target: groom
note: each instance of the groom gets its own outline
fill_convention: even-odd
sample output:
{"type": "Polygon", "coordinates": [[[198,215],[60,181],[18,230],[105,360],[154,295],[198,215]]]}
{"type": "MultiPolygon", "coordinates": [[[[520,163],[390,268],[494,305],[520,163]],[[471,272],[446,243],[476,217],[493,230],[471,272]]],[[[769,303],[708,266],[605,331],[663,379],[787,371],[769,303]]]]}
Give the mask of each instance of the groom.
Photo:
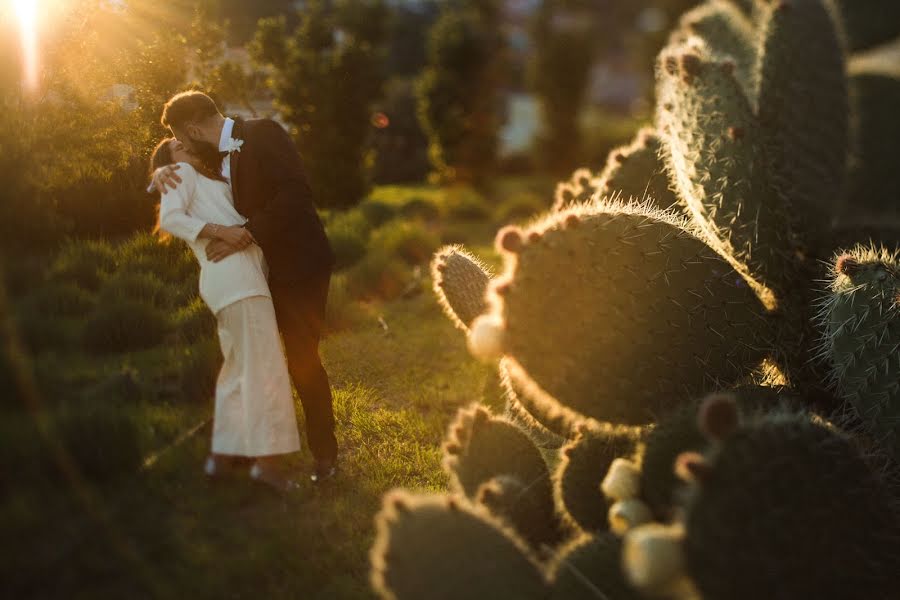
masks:
{"type": "MultiPolygon", "coordinates": [[[[176,94],[165,104],[161,122],[190,150],[211,166],[218,168],[231,185],[235,209],[248,220],[246,226],[262,250],[269,268],[269,284],[279,329],[283,337],[290,374],[305,412],[307,439],[316,464],[311,480],[320,482],[333,476],[336,468],[337,446],[330,385],[318,353],[318,345],[322,333],[327,295],[334,257],[322,224],[313,206],[312,195],[297,151],[288,133],[277,122],[268,119],[234,120],[223,117],[212,99],[196,90],[176,94]]],[[[161,193],[181,182],[176,165],[159,169],[153,176],[153,183],[161,193]]],[[[217,262],[240,249],[214,239],[207,247],[207,259],[217,262]]]]}

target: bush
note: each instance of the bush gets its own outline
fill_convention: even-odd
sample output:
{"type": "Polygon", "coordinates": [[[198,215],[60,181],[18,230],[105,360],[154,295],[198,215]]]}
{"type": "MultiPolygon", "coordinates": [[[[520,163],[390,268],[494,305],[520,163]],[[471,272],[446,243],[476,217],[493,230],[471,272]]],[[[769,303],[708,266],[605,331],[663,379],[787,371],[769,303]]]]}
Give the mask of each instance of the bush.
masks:
{"type": "Polygon", "coordinates": [[[203,300],[197,296],[190,304],[179,309],[174,318],[174,327],[179,340],[187,344],[192,344],[210,339],[216,336],[217,328],[217,321],[215,316],[203,300]]]}
{"type": "Polygon", "coordinates": [[[500,223],[507,223],[525,220],[538,213],[545,211],[549,208],[547,203],[537,194],[525,192],[509,197],[497,206],[495,213],[495,220],[500,223]]]}
{"type": "Polygon", "coordinates": [[[385,202],[370,199],[359,205],[358,209],[372,228],[379,227],[391,220],[395,217],[398,211],[396,207],[385,202]]]}
{"type": "Polygon", "coordinates": [[[175,238],[163,239],[148,233],[138,233],[117,248],[117,264],[122,272],[151,273],[169,285],[190,282],[196,291],[199,268],[196,258],[184,242],[175,238]]]}
{"type": "Polygon", "coordinates": [[[115,270],[117,261],[115,250],[107,241],[81,240],[68,242],[62,249],[51,266],[49,273],[52,279],[71,282],[83,288],[91,290],[97,290],[106,276],[115,270]]]}
{"type": "Polygon", "coordinates": [[[16,314],[14,318],[22,342],[32,354],[50,350],[56,350],[68,348],[76,342],[79,325],[78,320],[56,318],[52,318],[42,312],[26,306],[16,314]]]}
{"type": "Polygon", "coordinates": [[[439,219],[441,215],[439,208],[424,198],[417,196],[413,196],[404,202],[401,206],[399,212],[400,216],[407,219],[420,219],[429,222],[435,221],[439,219]]]}
{"type": "Polygon", "coordinates": [[[471,188],[465,187],[455,187],[448,189],[445,202],[447,215],[451,219],[467,221],[474,221],[487,219],[490,215],[490,211],[484,198],[477,192],[471,188]]]}
{"type": "Polygon", "coordinates": [[[326,227],[326,232],[336,259],[335,268],[341,270],[350,267],[361,259],[365,253],[371,225],[362,212],[353,210],[334,215],[326,227]]]}
{"type": "Polygon", "coordinates": [[[420,223],[404,221],[394,221],[373,232],[369,247],[375,251],[400,258],[412,265],[421,264],[428,261],[440,245],[440,240],[437,235],[425,229],[420,223]]]}
{"type": "Polygon", "coordinates": [[[111,303],[99,305],[85,324],[83,334],[83,345],[89,351],[96,354],[102,354],[133,351],[147,348],[160,344],[168,333],[169,323],[164,313],[153,306],[133,300],[123,299],[111,303]]]}
{"type": "Polygon", "coordinates": [[[365,319],[365,310],[355,298],[351,295],[347,276],[343,273],[331,278],[325,318],[326,332],[332,333],[353,327],[365,319]]]}
{"type": "Polygon", "coordinates": [[[189,347],[178,353],[177,389],[182,400],[194,402],[211,402],[214,397],[216,382],[223,360],[218,340],[216,339],[202,342],[189,347]]]}
{"type": "Polygon", "coordinates": [[[84,406],[79,406],[75,410],[62,412],[54,421],[53,430],[71,457],[75,462],[83,476],[94,481],[106,481],[120,475],[136,471],[142,460],[141,452],[138,443],[138,431],[134,419],[114,404],[107,405],[97,404],[86,411],[84,406]]]}
{"type": "Polygon", "coordinates": [[[136,402],[144,397],[144,393],[138,371],[134,368],[129,366],[125,366],[114,372],[107,374],[87,389],[83,395],[83,399],[90,403],[101,403],[113,405],[118,404],[128,404],[136,402]]]}
{"type": "Polygon", "coordinates": [[[401,261],[382,251],[372,250],[364,258],[347,273],[347,290],[350,296],[354,298],[367,300],[376,299],[388,300],[396,298],[403,292],[409,280],[409,268],[401,261]]]}
{"type": "Polygon", "coordinates": [[[49,316],[75,317],[84,315],[90,312],[96,304],[96,299],[95,295],[71,282],[67,281],[54,281],[43,285],[26,296],[22,303],[28,309],[49,316]]]}
{"type": "Polygon", "coordinates": [[[108,277],[104,283],[99,296],[100,305],[114,304],[123,300],[130,300],[139,302],[162,309],[169,309],[183,302],[186,291],[180,289],[179,285],[168,284],[159,279],[155,274],[148,272],[120,271],[108,277]]]}

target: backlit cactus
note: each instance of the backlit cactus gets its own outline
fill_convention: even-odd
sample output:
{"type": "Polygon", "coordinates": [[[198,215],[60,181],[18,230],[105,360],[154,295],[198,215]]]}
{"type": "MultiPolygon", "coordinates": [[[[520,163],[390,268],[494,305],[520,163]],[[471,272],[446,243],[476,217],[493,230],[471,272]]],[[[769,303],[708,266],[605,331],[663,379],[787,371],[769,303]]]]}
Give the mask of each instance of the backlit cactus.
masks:
{"type": "Polygon", "coordinates": [[[629,456],[634,453],[643,433],[641,428],[594,423],[583,427],[576,438],[561,449],[561,460],[554,474],[554,492],[557,506],[562,510],[564,518],[587,532],[605,531],[608,527],[608,511],[610,505],[600,487],[612,462],[617,458],[629,456]]]}
{"type": "Polygon", "coordinates": [[[823,335],[821,356],[831,364],[833,381],[839,395],[846,400],[874,435],[883,441],[896,460],[900,461],[900,258],[897,253],[881,248],[859,246],[838,256],[834,263],[828,290],[822,301],[820,318],[823,335]]]}
{"type": "Polygon", "coordinates": [[[614,198],[623,200],[644,202],[657,208],[666,209],[672,208],[677,202],[677,198],[671,189],[664,165],[660,157],[660,139],[651,127],[640,130],[632,143],[612,151],[603,170],[596,177],[587,169],[577,169],[568,182],[560,182],[557,187],[553,209],[559,211],[563,210],[574,204],[582,203],[595,198],[614,198]]]}
{"type": "Polygon", "coordinates": [[[685,228],[686,224],[671,215],[632,204],[596,202],[554,213],[525,230],[507,228],[498,233],[498,246],[503,252],[507,270],[490,284],[492,310],[474,321],[468,338],[475,355],[490,357],[504,354],[510,359],[509,374],[523,394],[573,421],[584,415],[602,421],[630,424],[650,423],[661,411],[680,402],[678,389],[689,395],[733,384],[753,370],[772,348],[765,308],[744,279],[723,258],[685,228]],[[559,264],[568,265],[561,277],[559,264]]]}
{"type": "MultiPolygon", "coordinates": [[[[894,500],[888,488],[850,438],[832,426],[802,412],[795,413],[779,411],[747,417],[740,415],[733,397],[717,396],[706,399],[698,414],[699,426],[710,442],[705,451],[682,453],[674,468],[690,485],[681,507],[683,567],[704,600],[756,600],[760,598],[888,598],[895,593],[900,564],[900,529],[894,500]]],[[[639,527],[627,535],[642,534],[639,527]]],[[[665,583],[657,579],[650,588],[665,583]]]]}
{"type": "Polygon", "coordinates": [[[548,585],[538,563],[521,539],[490,516],[486,509],[473,506],[464,500],[437,496],[413,496],[398,491],[385,498],[384,507],[376,518],[378,537],[371,553],[373,586],[382,597],[397,600],[457,600],[461,598],[513,598],[541,600],[546,597],[548,585]]]}
{"type": "Polygon", "coordinates": [[[473,319],[486,310],[485,294],[491,275],[490,271],[476,258],[458,246],[448,246],[438,251],[430,263],[435,294],[445,313],[460,329],[467,330],[473,319]]]}

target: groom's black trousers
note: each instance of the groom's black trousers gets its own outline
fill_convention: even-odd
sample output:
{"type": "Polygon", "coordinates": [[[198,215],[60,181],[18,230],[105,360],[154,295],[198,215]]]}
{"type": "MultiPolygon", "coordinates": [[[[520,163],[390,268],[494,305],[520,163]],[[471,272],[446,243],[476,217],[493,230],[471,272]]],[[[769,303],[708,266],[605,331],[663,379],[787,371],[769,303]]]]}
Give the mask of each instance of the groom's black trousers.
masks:
{"type": "Polygon", "coordinates": [[[278,327],[282,335],[287,357],[288,369],[302,404],[305,415],[308,444],[315,459],[319,461],[335,460],[337,453],[337,442],[335,436],[335,421],[333,411],[333,399],[327,374],[321,362],[318,349],[323,330],[330,275],[326,273],[301,283],[285,283],[269,280],[278,327]]]}

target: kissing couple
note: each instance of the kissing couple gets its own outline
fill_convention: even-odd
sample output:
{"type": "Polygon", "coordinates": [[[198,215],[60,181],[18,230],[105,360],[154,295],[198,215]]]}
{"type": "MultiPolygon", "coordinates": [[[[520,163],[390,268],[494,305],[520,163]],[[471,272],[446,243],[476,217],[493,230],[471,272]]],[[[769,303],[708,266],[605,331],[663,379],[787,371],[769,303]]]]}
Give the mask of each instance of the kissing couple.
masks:
{"type": "Polygon", "coordinates": [[[322,482],[336,474],[337,446],[330,384],[318,352],[334,256],[312,200],[312,193],[294,143],[281,125],[271,119],[226,119],[209,96],[193,90],[175,95],[165,104],[161,121],[174,135],[161,141],[151,157],[152,180],[149,190],[160,193],[158,229],[187,242],[200,264],[199,294],[216,317],[223,362],[216,384],[211,451],[203,470],[212,478],[251,462],[250,477],[284,492],[300,488],[286,468],[284,457],[301,449],[291,385],[296,387],[306,418],[307,441],[314,458],[313,482],[322,482]]]}

